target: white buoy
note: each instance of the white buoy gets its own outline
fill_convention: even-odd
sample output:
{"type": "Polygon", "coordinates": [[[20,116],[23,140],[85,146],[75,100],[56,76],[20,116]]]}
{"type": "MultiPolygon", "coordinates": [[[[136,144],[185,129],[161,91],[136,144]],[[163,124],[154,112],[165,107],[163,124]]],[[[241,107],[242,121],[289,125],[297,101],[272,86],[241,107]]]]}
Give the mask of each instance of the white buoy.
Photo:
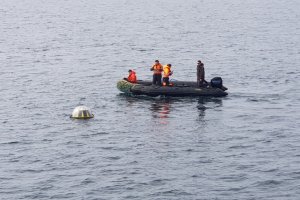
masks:
{"type": "Polygon", "coordinates": [[[75,108],[72,113],[71,118],[80,119],[89,119],[94,117],[94,116],[91,112],[90,108],[89,108],[85,106],[79,106],[75,108]]]}

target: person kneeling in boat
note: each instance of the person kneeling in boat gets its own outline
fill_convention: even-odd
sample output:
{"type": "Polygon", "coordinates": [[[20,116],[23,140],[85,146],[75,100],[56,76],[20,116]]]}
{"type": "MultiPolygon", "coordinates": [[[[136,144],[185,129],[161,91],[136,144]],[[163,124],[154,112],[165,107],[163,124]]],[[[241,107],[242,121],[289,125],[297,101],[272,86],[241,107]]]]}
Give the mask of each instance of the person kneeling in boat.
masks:
{"type": "Polygon", "coordinates": [[[153,71],[153,79],[152,83],[153,85],[157,85],[161,86],[161,82],[162,76],[163,67],[159,62],[159,60],[155,60],[155,64],[152,66],[150,70],[153,71]]]}
{"type": "Polygon", "coordinates": [[[132,70],[131,69],[127,72],[129,72],[128,78],[124,78],[124,80],[126,80],[131,83],[137,83],[137,80],[136,73],[132,70]]]}
{"type": "Polygon", "coordinates": [[[170,76],[174,73],[171,71],[171,66],[173,65],[169,64],[168,64],[164,66],[163,71],[163,86],[170,86],[169,77],[170,76]]]}

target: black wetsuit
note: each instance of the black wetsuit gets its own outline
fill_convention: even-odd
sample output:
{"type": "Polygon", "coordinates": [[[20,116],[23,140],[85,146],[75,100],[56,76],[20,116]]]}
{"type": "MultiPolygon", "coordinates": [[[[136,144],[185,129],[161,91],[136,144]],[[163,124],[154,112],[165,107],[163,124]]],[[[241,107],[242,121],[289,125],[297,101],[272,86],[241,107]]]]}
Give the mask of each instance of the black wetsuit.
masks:
{"type": "Polygon", "coordinates": [[[197,83],[198,87],[202,87],[206,81],[205,80],[205,75],[204,64],[202,63],[198,63],[197,68],[197,83]]]}

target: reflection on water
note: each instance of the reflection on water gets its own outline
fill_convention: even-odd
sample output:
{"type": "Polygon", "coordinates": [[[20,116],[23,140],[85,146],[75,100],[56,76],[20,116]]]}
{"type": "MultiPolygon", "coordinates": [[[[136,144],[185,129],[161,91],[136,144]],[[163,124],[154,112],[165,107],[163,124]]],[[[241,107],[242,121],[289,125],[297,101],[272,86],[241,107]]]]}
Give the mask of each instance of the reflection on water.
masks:
{"type": "MultiPolygon", "coordinates": [[[[207,110],[211,109],[213,110],[223,106],[223,98],[207,97],[183,97],[185,98],[179,97],[160,97],[156,98],[144,96],[130,96],[123,94],[119,94],[118,97],[126,102],[126,107],[137,106],[141,104],[149,106],[149,110],[151,111],[151,115],[153,119],[158,119],[160,124],[168,124],[168,118],[170,118],[170,114],[174,111],[175,107],[178,108],[189,105],[192,107],[196,104],[196,111],[198,111],[198,116],[197,121],[201,121],[205,123],[205,117],[207,110]]],[[[194,112],[191,109],[190,112],[194,112]]]]}
{"type": "Polygon", "coordinates": [[[152,112],[152,114],[153,118],[157,118],[161,120],[158,121],[162,124],[167,124],[169,123],[168,120],[170,112],[171,104],[171,103],[170,99],[162,99],[160,100],[156,100],[152,102],[150,108],[149,108],[152,112]]]}
{"type": "Polygon", "coordinates": [[[130,95],[124,94],[125,93],[121,93],[116,96],[122,100],[125,100],[126,103],[127,101],[127,105],[128,107],[133,106],[131,105],[135,103],[139,100],[138,99],[130,95]]]}
{"type": "Polygon", "coordinates": [[[222,107],[223,105],[222,98],[206,97],[198,97],[198,101],[197,108],[199,112],[199,116],[198,120],[200,121],[204,121],[205,119],[206,110],[209,109],[213,109],[218,107],[222,107]]]}
{"type": "Polygon", "coordinates": [[[141,104],[144,105],[150,105],[149,110],[151,111],[151,115],[153,119],[159,119],[159,123],[162,124],[169,124],[168,120],[170,112],[172,107],[171,104],[174,103],[175,99],[173,99],[165,97],[156,97],[156,98],[144,96],[137,96],[127,95],[122,93],[117,96],[123,101],[121,102],[126,102],[126,107],[128,107],[137,106],[141,104]]]}
{"type": "Polygon", "coordinates": [[[223,99],[222,98],[208,97],[198,97],[198,107],[197,105],[198,110],[204,110],[218,107],[222,107],[223,105],[223,101],[222,103],[223,99]]]}

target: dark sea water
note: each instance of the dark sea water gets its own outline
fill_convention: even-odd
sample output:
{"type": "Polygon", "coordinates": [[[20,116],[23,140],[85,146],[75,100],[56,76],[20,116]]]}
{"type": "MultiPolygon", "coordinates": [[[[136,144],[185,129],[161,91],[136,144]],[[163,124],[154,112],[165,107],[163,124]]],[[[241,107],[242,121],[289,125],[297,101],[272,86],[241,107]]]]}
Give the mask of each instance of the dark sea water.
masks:
{"type": "Polygon", "coordinates": [[[300,1],[296,0],[244,0],[100,0],[0,0],[0,98],[1,102],[0,117],[0,199],[149,199],[170,200],[241,199],[300,200],[300,89],[300,1]],[[149,68],[155,59],[159,59],[163,64],[172,63],[174,72],[173,78],[177,80],[196,80],[196,63],[199,58],[205,63],[207,81],[216,76],[222,76],[225,86],[229,88],[229,95],[224,98],[139,98],[122,95],[116,88],[116,82],[127,74],[129,68],[136,70],[139,79],[151,79],[149,68]],[[72,120],[68,117],[77,105],[85,105],[91,108],[96,117],[91,120],[72,120]]]}

